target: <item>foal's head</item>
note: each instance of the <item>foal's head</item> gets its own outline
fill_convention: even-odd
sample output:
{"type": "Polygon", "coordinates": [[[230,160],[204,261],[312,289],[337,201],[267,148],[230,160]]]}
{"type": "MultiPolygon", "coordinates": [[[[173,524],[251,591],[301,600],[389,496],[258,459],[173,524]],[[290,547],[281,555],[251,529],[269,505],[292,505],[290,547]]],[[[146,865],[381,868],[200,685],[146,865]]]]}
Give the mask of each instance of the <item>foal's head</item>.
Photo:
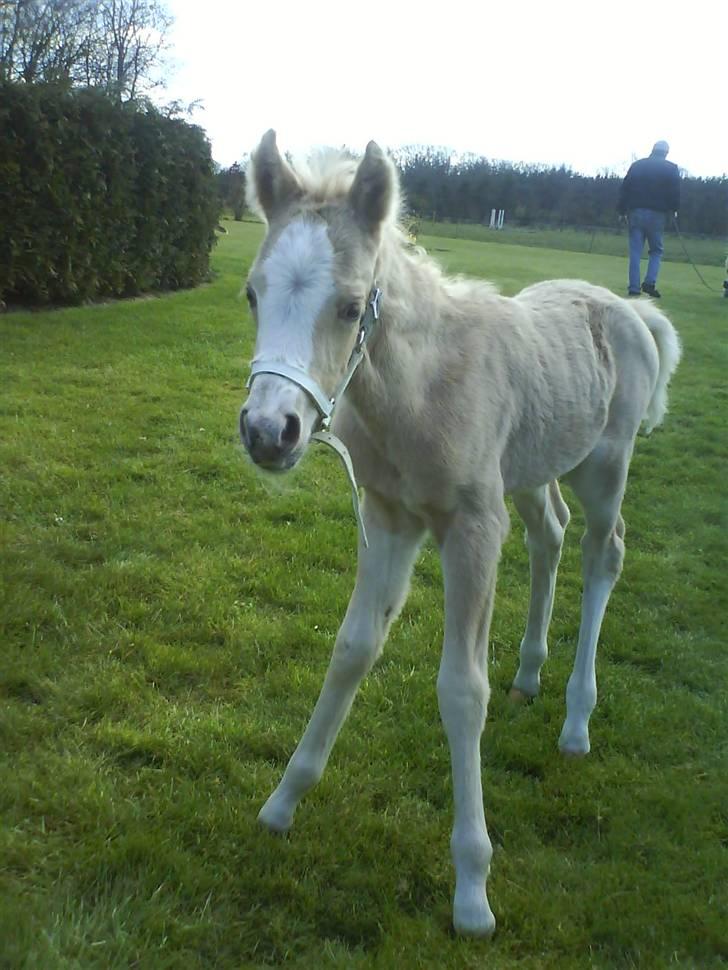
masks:
{"type": "Polygon", "coordinates": [[[248,276],[247,297],[258,328],[249,396],[240,414],[241,437],[252,459],[267,470],[282,471],[294,466],[304,452],[312,433],[321,426],[323,414],[346,371],[374,282],[379,241],[384,223],[396,218],[399,202],[395,167],[375,143],[370,142],[360,164],[341,156],[322,157],[310,171],[296,170],[280,156],[274,132],[269,130],[254,153],[248,173],[249,201],[267,223],[267,234],[248,276]]]}

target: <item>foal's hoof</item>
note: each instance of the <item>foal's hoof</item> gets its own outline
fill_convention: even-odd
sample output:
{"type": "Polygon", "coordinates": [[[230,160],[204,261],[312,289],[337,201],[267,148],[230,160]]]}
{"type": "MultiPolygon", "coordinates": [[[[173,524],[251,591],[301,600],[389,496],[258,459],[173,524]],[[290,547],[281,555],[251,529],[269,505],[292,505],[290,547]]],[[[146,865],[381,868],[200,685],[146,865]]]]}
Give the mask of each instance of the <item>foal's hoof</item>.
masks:
{"type": "Polygon", "coordinates": [[[489,938],[495,933],[496,921],[484,893],[479,894],[464,898],[458,898],[457,892],[453,904],[453,926],[456,933],[461,936],[484,938],[489,938]]]}
{"type": "Polygon", "coordinates": [[[273,794],[268,800],[258,814],[258,820],[261,825],[270,831],[277,834],[285,834],[291,827],[293,820],[293,812],[281,805],[273,794]]]}
{"type": "Polygon", "coordinates": [[[588,736],[581,734],[575,734],[565,735],[563,732],[559,740],[559,750],[564,757],[572,759],[582,758],[590,752],[590,744],[588,736]]]}
{"type": "Polygon", "coordinates": [[[510,688],[508,696],[510,701],[516,704],[522,705],[523,704],[531,703],[534,699],[533,695],[528,694],[514,686],[510,688]]]}
{"type": "Polygon", "coordinates": [[[590,752],[586,751],[571,750],[564,748],[560,748],[560,752],[563,757],[568,760],[579,760],[585,757],[590,752]]]}

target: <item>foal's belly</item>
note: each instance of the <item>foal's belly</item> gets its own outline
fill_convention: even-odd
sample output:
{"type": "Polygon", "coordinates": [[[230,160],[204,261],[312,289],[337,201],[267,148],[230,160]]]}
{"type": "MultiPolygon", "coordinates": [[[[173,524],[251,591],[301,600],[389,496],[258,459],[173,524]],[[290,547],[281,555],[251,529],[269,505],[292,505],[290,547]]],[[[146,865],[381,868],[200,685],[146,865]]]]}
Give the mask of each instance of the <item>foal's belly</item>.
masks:
{"type": "Polygon", "coordinates": [[[569,472],[582,462],[595,447],[607,423],[609,411],[609,399],[606,393],[600,392],[596,390],[591,397],[583,396],[579,406],[545,408],[535,417],[526,414],[512,430],[501,457],[501,471],[506,493],[538,487],[569,472]],[[549,417],[544,421],[544,413],[549,417]]]}
{"type": "Polygon", "coordinates": [[[565,442],[561,440],[553,443],[553,448],[529,448],[527,444],[520,442],[505,453],[501,462],[501,471],[506,494],[518,491],[533,489],[559,478],[575,468],[589,455],[596,445],[606,420],[605,415],[605,422],[595,429],[592,435],[582,436],[576,441],[565,442]]]}

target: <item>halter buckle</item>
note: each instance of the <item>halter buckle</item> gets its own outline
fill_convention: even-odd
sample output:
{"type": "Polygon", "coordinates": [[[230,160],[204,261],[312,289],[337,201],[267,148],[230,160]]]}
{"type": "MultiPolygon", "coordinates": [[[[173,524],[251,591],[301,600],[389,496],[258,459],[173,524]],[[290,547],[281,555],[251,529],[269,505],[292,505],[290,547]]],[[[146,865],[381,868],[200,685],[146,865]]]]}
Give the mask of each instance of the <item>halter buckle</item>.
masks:
{"type": "Polygon", "coordinates": [[[382,292],[380,288],[374,287],[368,304],[371,306],[374,320],[378,320],[380,315],[380,303],[382,292]]]}

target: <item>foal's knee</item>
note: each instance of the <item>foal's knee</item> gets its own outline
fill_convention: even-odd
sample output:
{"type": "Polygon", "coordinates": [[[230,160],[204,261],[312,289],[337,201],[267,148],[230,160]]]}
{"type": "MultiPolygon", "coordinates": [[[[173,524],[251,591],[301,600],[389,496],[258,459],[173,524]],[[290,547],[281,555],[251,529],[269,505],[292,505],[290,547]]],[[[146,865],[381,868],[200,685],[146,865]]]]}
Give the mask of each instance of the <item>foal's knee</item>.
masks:
{"type": "Polygon", "coordinates": [[[458,730],[463,724],[474,731],[482,731],[485,721],[490,694],[490,689],[487,679],[478,667],[474,665],[466,673],[456,672],[448,668],[441,667],[437,682],[437,693],[440,712],[446,732],[449,736],[453,730],[458,730]]]}
{"type": "Polygon", "coordinates": [[[570,515],[568,508],[563,500],[557,483],[553,481],[544,493],[538,493],[531,499],[517,501],[517,507],[526,525],[525,539],[529,552],[544,555],[550,560],[559,557],[570,515]]]}
{"type": "Polygon", "coordinates": [[[538,533],[534,534],[531,530],[526,530],[526,544],[530,552],[540,552],[545,555],[550,562],[557,561],[560,557],[565,533],[565,529],[555,517],[547,514],[538,533]]]}
{"type": "Polygon", "coordinates": [[[621,573],[625,554],[625,547],[623,539],[615,531],[610,538],[607,548],[605,559],[605,566],[609,574],[613,576],[616,581],[621,573]]]}
{"type": "Polygon", "coordinates": [[[568,506],[564,500],[557,482],[554,479],[549,486],[549,496],[552,508],[563,530],[568,526],[570,519],[570,512],[568,506]]]}
{"type": "Polygon", "coordinates": [[[377,658],[381,649],[381,643],[374,635],[368,636],[363,635],[353,636],[346,636],[338,637],[331,661],[331,672],[334,676],[346,681],[362,679],[370,670],[377,658]]]}
{"type": "Polygon", "coordinates": [[[592,531],[587,531],[582,540],[582,548],[585,565],[591,573],[612,579],[615,583],[621,572],[624,559],[625,547],[623,539],[624,529],[624,522],[619,522],[606,534],[599,534],[592,531]]]}
{"type": "Polygon", "coordinates": [[[552,557],[560,556],[565,534],[565,528],[555,519],[548,522],[545,534],[545,542],[548,550],[552,557]]]}

